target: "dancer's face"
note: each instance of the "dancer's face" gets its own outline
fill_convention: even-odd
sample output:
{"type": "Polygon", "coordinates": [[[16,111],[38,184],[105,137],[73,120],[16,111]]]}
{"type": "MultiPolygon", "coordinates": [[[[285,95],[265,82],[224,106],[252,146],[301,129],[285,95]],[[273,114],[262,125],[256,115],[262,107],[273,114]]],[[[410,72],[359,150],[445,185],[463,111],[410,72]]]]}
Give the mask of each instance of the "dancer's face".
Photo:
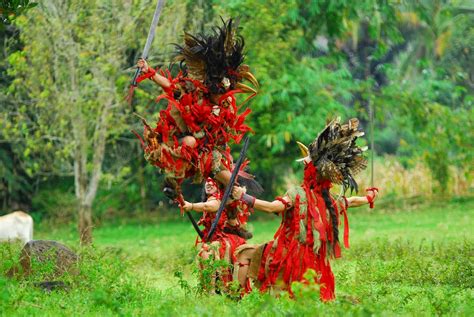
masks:
{"type": "Polygon", "coordinates": [[[205,186],[205,191],[207,195],[211,195],[217,192],[217,188],[214,182],[210,181],[206,181],[205,186]]]}

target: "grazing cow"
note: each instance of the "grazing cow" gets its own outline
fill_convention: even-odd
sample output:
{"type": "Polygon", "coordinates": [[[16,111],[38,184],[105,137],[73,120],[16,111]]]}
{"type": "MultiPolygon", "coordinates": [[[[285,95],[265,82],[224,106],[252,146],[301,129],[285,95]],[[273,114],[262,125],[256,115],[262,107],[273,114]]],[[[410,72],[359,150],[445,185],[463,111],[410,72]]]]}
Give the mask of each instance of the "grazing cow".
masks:
{"type": "Polygon", "coordinates": [[[17,211],[0,217],[0,241],[19,240],[25,243],[33,239],[33,220],[31,216],[24,212],[20,211],[17,211]]]}

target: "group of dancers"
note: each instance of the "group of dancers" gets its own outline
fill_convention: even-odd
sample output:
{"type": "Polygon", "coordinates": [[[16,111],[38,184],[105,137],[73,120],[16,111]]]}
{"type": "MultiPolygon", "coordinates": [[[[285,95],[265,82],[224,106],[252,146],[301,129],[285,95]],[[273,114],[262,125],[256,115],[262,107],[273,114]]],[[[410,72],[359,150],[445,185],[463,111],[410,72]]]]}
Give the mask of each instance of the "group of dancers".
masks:
{"type": "Polygon", "coordinates": [[[156,100],[167,100],[166,108],[160,111],[154,127],[143,118],[144,130],[142,143],[147,161],[161,170],[165,176],[163,192],[169,197],[177,201],[184,212],[203,212],[198,224],[204,227],[199,243],[199,258],[225,260],[231,268],[215,275],[225,286],[237,280],[244,294],[254,288],[270,292],[291,291],[291,283],[297,281],[304,282],[307,269],[316,271],[314,279],[320,286],[320,298],[325,301],[335,298],[335,282],[329,259],[341,256],[339,225],[345,223],[342,238],[345,247],[349,247],[348,208],[368,204],[372,207],[378,191],[375,187],[368,189],[366,196],[345,197],[341,194],[334,198],[329,191],[334,184],[341,185],[342,192],[358,190],[354,175],[367,167],[367,162],[363,155],[364,149],[355,142],[362,135],[357,118],[342,124],[339,119],[331,120],[308,147],[298,142],[303,157],[299,159],[305,172],[301,183],[273,201],[258,200],[261,188],[251,175],[246,172],[247,160],[236,170],[229,146],[241,142],[245,134],[254,132],[244,123],[251,109],[243,107],[258,91],[260,85],[244,61],[244,39],[237,33],[238,26],[232,18],[213,28],[209,34],[184,34],[184,44],[177,46],[176,59],[181,71],[174,77],[169,71],[156,70],[149,66],[146,60],[140,59],[137,64],[141,71],[138,82],[149,78],[165,91],[156,100]],[[252,210],[280,214],[283,219],[272,241],[257,246],[247,242],[253,236],[245,227],[252,210]],[[204,184],[206,198],[201,202],[187,202],[181,194],[181,185],[185,179],[191,179],[195,183],[204,184]],[[216,220],[216,214],[222,203],[225,212],[216,220]],[[231,186],[230,198],[224,197],[224,189],[231,186]],[[238,95],[243,95],[244,101],[238,104],[238,95]],[[209,233],[215,221],[215,232],[209,233]]]}

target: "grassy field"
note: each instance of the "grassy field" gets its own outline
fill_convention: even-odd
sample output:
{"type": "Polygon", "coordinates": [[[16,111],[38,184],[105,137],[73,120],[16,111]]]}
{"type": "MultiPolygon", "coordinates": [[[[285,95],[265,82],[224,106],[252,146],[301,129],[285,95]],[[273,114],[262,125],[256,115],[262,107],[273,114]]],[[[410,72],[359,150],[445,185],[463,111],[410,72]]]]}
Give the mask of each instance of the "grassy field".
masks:
{"type": "MultiPolygon", "coordinates": [[[[4,272],[18,258],[19,246],[0,246],[0,316],[47,315],[51,316],[90,315],[100,316],[109,315],[200,316],[225,315],[254,316],[296,315],[300,316],[331,315],[436,315],[441,314],[474,316],[474,200],[467,200],[403,211],[370,211],[364,208],[350,210],[351,248],[343,251],[343,258],[332,262],[336,278],[336,301],[326,304],[320,303],[314,286],[304,287],[297,285],[299,295],[294,300],[284,296],[277,298],[255,292],[238,301],[219,295],[201,295],[196,292],[194,232],[187,219],[162,222],[158,220],[141,223],[107,224],[95,230],[95,248],[78,249],[75,227],[49,228],[43,225],[36,229],[35,239],[56,239],[78,250],[82,256],[79,275],[63,277],[70,285],[69,290],[46,293],[32,285],[41,278],[40,273],[25,280],[12,280],[5,277],[4,272]]],[[[254,236],[252,244],[270,240],[281,220],[277,217],[252,222],[254,236]]]]}

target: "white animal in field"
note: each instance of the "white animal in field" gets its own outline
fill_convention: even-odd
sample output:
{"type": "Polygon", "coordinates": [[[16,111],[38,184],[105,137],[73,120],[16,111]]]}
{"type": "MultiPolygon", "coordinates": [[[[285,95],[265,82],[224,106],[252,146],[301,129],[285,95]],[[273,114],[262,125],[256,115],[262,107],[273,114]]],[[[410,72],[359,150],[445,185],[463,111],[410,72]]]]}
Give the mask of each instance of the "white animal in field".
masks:
{"type": "Polygon", "coordinates": [[[19,240],[26,244],[33,239],[33,220],[31,216],[24,212],[20,211],[16,211],[9,214],[0,217],[0,241],[19,240]]]}

